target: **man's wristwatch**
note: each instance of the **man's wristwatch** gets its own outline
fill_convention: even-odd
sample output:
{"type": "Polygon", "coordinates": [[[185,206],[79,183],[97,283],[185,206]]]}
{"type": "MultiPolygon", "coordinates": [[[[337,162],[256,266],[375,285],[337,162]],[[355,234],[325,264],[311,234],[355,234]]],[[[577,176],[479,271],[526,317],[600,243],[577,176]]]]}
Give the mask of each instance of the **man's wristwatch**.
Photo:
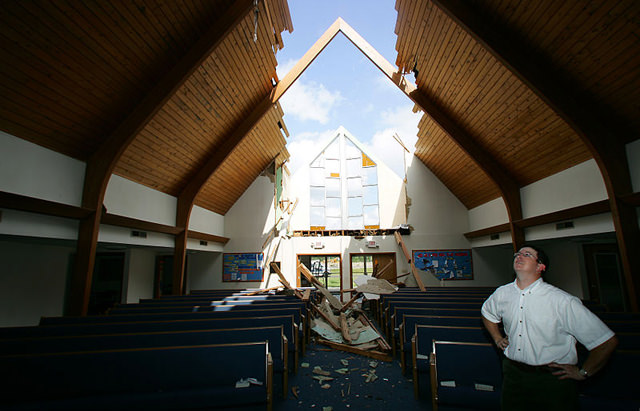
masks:
{"type": "Polygon", "coordinates": [[[589,376],[588,373],[584,368],[580,368],[578,371],[579,375],[585,378],[587,378],[589,376]]]}

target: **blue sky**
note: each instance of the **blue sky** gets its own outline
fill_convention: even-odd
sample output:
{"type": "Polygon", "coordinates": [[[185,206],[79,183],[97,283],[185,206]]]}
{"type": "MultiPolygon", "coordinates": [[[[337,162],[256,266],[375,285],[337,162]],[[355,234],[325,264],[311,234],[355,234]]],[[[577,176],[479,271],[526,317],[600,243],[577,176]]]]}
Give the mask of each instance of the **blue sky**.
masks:
{"type": "MultiPolygon", "coordinates": [[[[309,67],[280,100],[285,113],[284,119],[290,134],[287,147],[291,155],[289,167],[293,173],[303,164],[309,162],[328,141],[338,127],[342,125],[369,149],[369,153],[391,167],[398,175],[403,176],[402,148],[392,137],[396,132],[411,151],[416,140],[417,125],[421,115],[412,113],[413,103],[342,34],[338,34],[329,45],[309,67]]],[[[277,53],[278,75],[281,80],[293,66],[337,18],[341,17],[394,66],[396,57],[395,44],[397,37],[394,32],[397,13],[394,7],[396,0],[289,0],[289,4],[294,30],[283,34],[284,48],[277,53]]]]}

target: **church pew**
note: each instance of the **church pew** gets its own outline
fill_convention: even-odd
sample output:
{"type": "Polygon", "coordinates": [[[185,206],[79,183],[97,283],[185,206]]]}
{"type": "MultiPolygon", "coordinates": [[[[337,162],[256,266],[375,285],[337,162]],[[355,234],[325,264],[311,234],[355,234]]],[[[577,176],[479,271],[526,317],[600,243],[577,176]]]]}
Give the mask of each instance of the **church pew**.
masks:
{"type": "Polygon", "coordinates": [[[638,388],[638,370],[640,366],[640,350],[636,348],[635,350],[627,350],[619,349],[614,352],[605,367],[597,373],[580,383],[580,393],[579,397],[581,410],[586,411],[615,410],[628,411],[637,411],[640,407],[640,392],[638,388]]]}
{"type": "Polygon", "coordinates": [[[85,335],[96,335],[128,333],[178,331],[191,330],[241,328],[268,326],[282,326],[284,334],[288,342],[289,354],[292,358],[294,365],[291,369],[296,373],[299,363],[299,352],[297,338],[298,334],[297,327],[293,315],[255,316],[251,317],[199,318],[163,320],[159,319],[142,321],[104,322],[31,326],[27,327],[10,327],[0,328],[0,339],[17,338],[29,338],[60,336],[85,335]]]}
{"type": "MultiPolygon", "coordinates": [[[[251,311],[253,312],[258,311],[268,313],[273,312],[269,310],[291,309],[296,318],[297,324],[299,324],[300,336],[302,342],[308,341],[309,329],[307,308],[304,302],[300,301],[282,302],[272,303],[268,302],[253,304],[233,304],[211,305],[184,305],[180,304],[176,305],[170,304],[165,306],[133,305],[121,306],[112,308],[107,314],[112,315],[145,314],[180,313],[200,312],[204,313],[217,312],[231,312],[235,313],[251,311]]],[[[304,343],[302,343],[301,347],[303,354],[305,348],[304,343]]],[[[250,315],[244,313],[240,315],[250,315]]]]}
{"type": "Polygon", "coordinates": [[[274,373],[280,375],[284,398],[287,394],[288,374],[288,342],[283,332],[283,325],[246,328],[216,329],[177,331],[147,332],[92,335],[82,335],[28,338],[0,339],[0,354],[5,355],[54,353],[88,351],[141,348],[204,345],[231,343],[241,343],[267,341],[270,353],[273,360],[274,373]]]}
{"type": "MultiPolygon", "coordinates": [[[[218,311],[200,312],[175,312],[153,313],[111,314],[107,315],[83,316],[42,317],[40,323],[42,325],[65,324],[77,324],[99,322],[149,321],[176,320],[186,319],[244,317],[282,315],[293,314],[295,323],[298,327],[298,335],[291,339],[298,349],[304,350],[303,338],[307,330],[306,318],[303,316],[302,311],[299,307],[287,308],[240,308],[234,310],[222,309],[218,311]]],[[[287,336],[289,339],[293,336],[287,336]]]]}
{"type": "Polygon", "coordinates": [[[8,377],[0,387],[0,408],[7,409],[111,410],[116,409],[190,409],[258,407],[270,410],[272,406],[272,364],[266,342],[176,347],[163,347],[28,355],[0,356],[0,368],[8,377]],[[236,389],[236,382],[250,376],[263,384],[236,389]]]}
{"type": "Polygon", "coordinates": [[[301,313],[305,315],[306,307],[303,302],[260,302],[260,303],[240,301],[226,304],[212,303],[196,304],[192,303],[182,304],[120,304],[115,306],[108,311],[108,315],[119,314],[150,313],[173,312],[196,312],[221,311],[278,308],[288,308],[297,307],[301,309],[301,313]]]}
{"type": "Polygon", "coordinates": [[[181,296],[169,299],[167,298],[141,299],[137,304],[162,304],[181,303],[223,301],[301,301],[300,299],[290,296],[279,296],[257,295],[255,296],[181,296]]]}
{"type": "Polygon", "coordinates": [[[411,342],[411,350],[414,391],[415,397],[419,397],[420,384],[430,389],[430,377],[429,361],[430,355],[433,351],[433,340],[448,341],[454,341],[484,343],[491,343],[490,337],[484,328],[479,326],[475,327],[447,326],[426,325],[416,324],[411,342]],[[420,383],[426,380],[426,383],[420,383]]]}
{"type": "MultiPolygon", "coordinates": [[[[429,308],[410,306],[412,307],[395,307],[388,324],[387,323],[388,334],[387,334],[392,342],[392,346],[395,355],[396,343],[400,341],[400,334],[399,324],[401,324],[404,316],[409,314],[420,315],[449,316],[466,316],[473,317],[480,316],[480,309],[467,309],[445,308],[429,308]]],[[[410,335],[404,341],[410,341],[410,335]]]]}
{"type": "Polygon", "coordinates": [[[437,303],[454,303],[461,302],[482,304],[489,295],[472,295],[470,296],[458,293],[459,294],[448,294],[438,295],[413,293],[409,295],[396,293],[391,294],[381,295],[375,307],[377,321],[382,322],[382,313],[386,312],[389,306],[400,301],[430,302],[437,303]]]}
{"type": "Polygon", "coordinates": [[[435,340],[433,344],[433,350],[430,361],[432,410],[451,409],[496,410],[500,409],[500,400],[502,380],[501,354],[489,343],[439,341],[435,340]]]}
{"type": "Polygon", "coordinates": [[[462,327],[483,327],[482,317],[478,315],[457,315],[453,314],[441,315],[435,315],[426,313],[424,311],[415,313],[405,313],[399,323],[398,328],[399,356],[408,356],[411,352],[411,342],[412,338],[415,333],[415,326],[420,325],[453,326],[462,327]]]}
{"type": "Polygon", "coordinates": [[[451,302],[445,303],[426,301],[390,301],[383,313],[383,320],[386,325],[388,330],[391,330],[397,324],[394,324],[393,317],[396,312],[398,307],[402,307],[407,308],[411,307],[429,309],[452,309],[475,310],[479,312],[482,306],[482,302],[465,303],[451,302]]]}

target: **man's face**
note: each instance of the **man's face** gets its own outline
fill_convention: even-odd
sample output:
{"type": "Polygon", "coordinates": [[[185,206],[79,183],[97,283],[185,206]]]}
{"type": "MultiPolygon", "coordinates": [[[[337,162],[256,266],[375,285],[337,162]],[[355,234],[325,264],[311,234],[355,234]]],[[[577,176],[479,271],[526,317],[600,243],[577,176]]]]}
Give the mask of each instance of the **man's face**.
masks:
{"type": "Polygon", "coordinates": [[[538,256],[536,251],[531,248],[527,247],[523,247],[519,252],[515,254],[514,261],[514,270],[518,273],[534,273],[542,271],[541,266],[544,266],[538,263],[538,256]]]}

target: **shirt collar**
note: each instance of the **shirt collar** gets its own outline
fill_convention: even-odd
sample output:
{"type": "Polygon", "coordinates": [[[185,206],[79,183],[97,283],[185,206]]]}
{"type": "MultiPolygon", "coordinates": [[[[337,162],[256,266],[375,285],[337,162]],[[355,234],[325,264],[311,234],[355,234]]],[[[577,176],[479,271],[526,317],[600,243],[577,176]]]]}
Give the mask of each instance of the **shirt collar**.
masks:
{"type": "Polygon", "coordinates": [[[526,288],[521,290],[518,286],[517,283],[517,279],[514,280],[512,284],[515,289],[519,292],[525,292],[532,293],[535,289],[539,287],[540,284],[544,283],[544,282],[542,277],[538,278],[535,282],[531,284],[526,288]]]}

